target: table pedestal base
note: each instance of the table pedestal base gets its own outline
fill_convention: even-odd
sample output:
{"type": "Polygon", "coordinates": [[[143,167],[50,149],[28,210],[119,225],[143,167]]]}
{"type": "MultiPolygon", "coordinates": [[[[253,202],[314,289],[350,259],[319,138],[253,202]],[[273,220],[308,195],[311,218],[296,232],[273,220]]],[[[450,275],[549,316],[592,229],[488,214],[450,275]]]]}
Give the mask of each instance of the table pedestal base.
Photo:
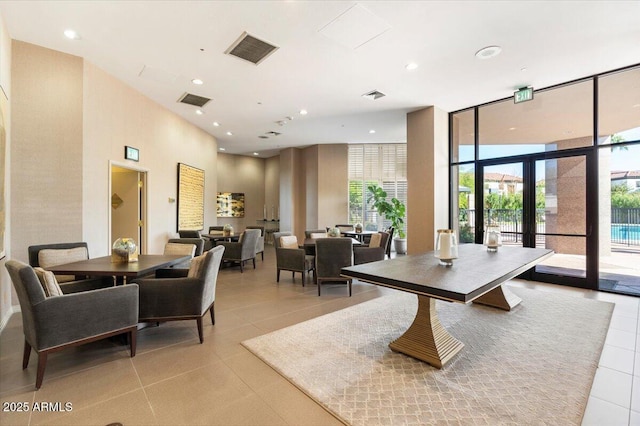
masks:
{"type": "Polygon", "coordinates": [[[477,303],[490,306],[504,310],[509,311],[523,301],[506,287],[501,285],[473,301],[475,303],[477,303]]]}
{"type": "Polygon", "coordinates": [[[435,367],[440,368],[445,364],[459,351],[464,347],[464,344],[455,338],[447,332],[440,322],[436,312],[435,299],[426,296],[418,295],[418,310],[415,318],[412,324],[404,334],[389,344],[389,346],[393,351],[401,353],[426,362],[435,367]]]}

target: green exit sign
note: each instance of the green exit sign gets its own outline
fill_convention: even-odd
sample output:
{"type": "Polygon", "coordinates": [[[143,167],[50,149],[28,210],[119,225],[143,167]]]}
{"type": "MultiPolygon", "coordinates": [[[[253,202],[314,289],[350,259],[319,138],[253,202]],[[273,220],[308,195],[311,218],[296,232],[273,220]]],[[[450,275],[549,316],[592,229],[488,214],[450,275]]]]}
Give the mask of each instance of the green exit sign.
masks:
{"type": "Polygon", "coordinates": [[[515,104],[532,100],[534,96],[533,95],[533,88],[528,87],[524,87],[515,92],[514,93],[514,102],[515,104]]]}

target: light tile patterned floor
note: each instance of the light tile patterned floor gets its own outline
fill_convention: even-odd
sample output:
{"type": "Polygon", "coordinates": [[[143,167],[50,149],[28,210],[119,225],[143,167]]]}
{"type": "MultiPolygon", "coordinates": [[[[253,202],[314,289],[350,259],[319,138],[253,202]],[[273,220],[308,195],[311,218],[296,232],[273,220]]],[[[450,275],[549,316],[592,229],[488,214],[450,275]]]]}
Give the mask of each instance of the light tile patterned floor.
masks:
{"type": "MultiPolygon", "coordinates": [[[[292,425],[337,425],[341,423],[239,344],[243,340],[375,298],[390,290],[362,283],[354,283],[352,298],[348,297],[344,286],[327,286],[320,298],[313,283],[302,288],[299,276],[292,282],[290,274],[283,272],[279,286],[275,281],[275,254],[269,245],[263,262],[258,259],[256,271],[249,267],[242,275],[237,267],[221,270],[216,303],[216,325],[205,322],[205,343],[198,344],[195,322],[176,322],[142,330],[138,333],[138,355],[129,359],[125,346],[106,340],[50,355],[42,390],[34,391],[36,359],[32,353],[29,369],[21,370],[23,340],[20,314],[15,314],[0,335],[0,402],[66,402],[72,402],[73,411],[11,413],[0,411],[0,425],[17,425],[102,425],[118,422],[128,425],[151,424],[292,425]]],[[[639,298],[630,297],[516,280],[511,285],[615,302],[616,306],[607,339],[584,418],[583,425],[640,425],[640,340],[638,336],[639,298]]]]}

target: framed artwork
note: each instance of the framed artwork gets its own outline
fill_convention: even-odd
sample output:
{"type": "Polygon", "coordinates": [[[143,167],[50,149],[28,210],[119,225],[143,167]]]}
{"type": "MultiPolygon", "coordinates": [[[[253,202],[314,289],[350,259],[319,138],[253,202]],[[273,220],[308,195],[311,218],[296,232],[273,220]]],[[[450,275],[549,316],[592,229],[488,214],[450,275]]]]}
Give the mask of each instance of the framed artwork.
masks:
{"type": "Polygon", "coordinates": [[[182,163],[178,163],[178,177],[177,206],[177,231],[184,230],[202,230],[204,227],[204,170],[193,167],[182,163]]]}
{"type": "Polygon", "coordinates": [[[218,192],[217,195],[217,217],[244,217],[244,200],[245,196],[244,193],[218,192]]]}

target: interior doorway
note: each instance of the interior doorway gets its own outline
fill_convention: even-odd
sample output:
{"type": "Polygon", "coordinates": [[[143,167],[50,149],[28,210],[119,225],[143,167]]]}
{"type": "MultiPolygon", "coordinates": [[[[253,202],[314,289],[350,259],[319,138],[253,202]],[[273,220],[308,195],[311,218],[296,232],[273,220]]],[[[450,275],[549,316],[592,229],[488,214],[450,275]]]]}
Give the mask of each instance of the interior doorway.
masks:
{"type": "Polygon", "coordinates": [[[147,171],[126,165],[110,163],[110,245],[119,238],[126,237],[133,238],[137,245],[139,254],[145,254],[147,245],[146,218],[146,207],[147,203],[146,188],[147,171]]]}

